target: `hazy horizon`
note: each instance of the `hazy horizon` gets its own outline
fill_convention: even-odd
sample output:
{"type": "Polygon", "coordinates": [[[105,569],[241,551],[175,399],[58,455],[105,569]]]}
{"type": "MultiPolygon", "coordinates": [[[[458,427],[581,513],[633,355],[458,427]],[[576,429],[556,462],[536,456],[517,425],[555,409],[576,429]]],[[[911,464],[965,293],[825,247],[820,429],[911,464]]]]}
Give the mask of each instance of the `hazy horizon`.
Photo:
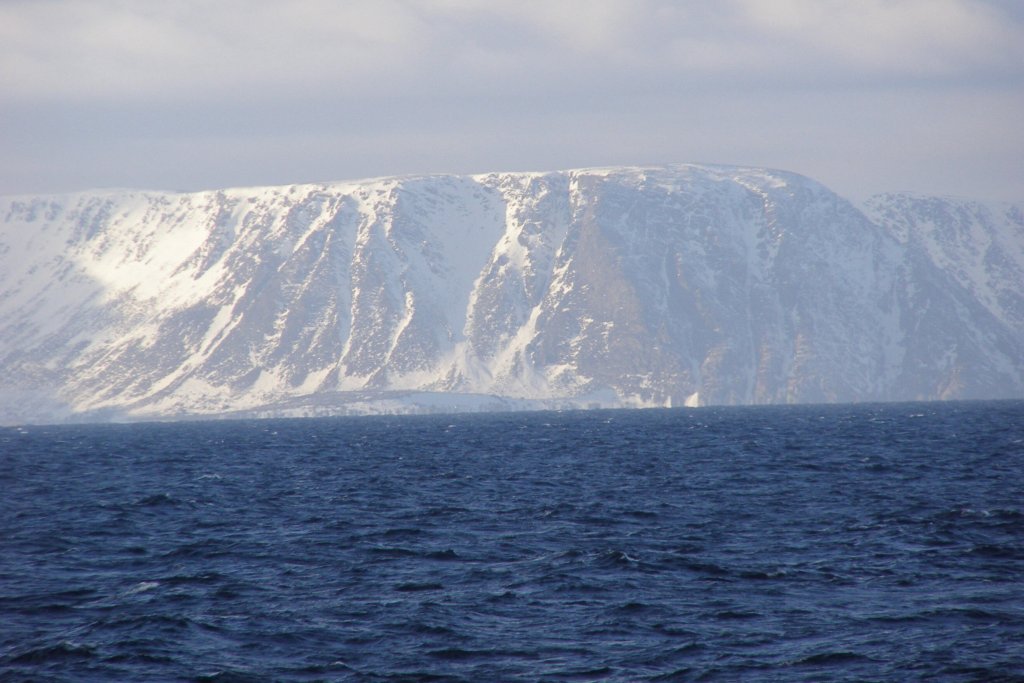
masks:
{"type": "Polygon", "coordinates": [[[769,167],[805,174],[854,199],[889,190],[1019,201],[1024,187],[1024,6],[1008,0],[907,0],[897,1],[731,0],[719,3],[614,0],[546,2],[325,2],[119,3],[54,1],[45,3],[0,3],[0,195],[52,193],[114,187],[185,191],[431,173],[478,173],[684,162],[769,167]]]}

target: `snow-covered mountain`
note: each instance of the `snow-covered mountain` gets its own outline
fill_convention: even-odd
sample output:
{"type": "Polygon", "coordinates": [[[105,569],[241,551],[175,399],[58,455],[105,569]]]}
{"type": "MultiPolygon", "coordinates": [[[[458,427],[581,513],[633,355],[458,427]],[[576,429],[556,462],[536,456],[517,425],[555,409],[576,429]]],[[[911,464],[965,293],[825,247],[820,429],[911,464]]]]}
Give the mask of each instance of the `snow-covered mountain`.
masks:
{"type": "Polygon", "coordinates": [[[968,201],[897,194],[875,197],[861,210],[821,185],[796,174],[751,168],[675,165],[530,173],[413,177],[183,194],[127,191],[0,199],[0,422],[211,415],[256,415],[573,406],[641,406],[1024,397],[1024,212],[1021,205],[992,206],[968,201]]]}

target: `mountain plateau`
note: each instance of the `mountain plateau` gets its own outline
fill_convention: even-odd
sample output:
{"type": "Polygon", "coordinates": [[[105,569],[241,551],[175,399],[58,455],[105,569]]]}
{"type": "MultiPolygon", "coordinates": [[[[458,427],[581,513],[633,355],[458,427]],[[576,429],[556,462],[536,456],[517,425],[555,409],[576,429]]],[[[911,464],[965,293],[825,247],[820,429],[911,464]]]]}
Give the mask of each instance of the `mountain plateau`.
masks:
{"type": "Polygon", "coordinates": [[[382,178],[362,181],[199,192],[94,191],[65,195],[0,198],[0,423],[506,409],[1016,398],[1024,397],[1024,206],[902,194],[878,195],[859,207],[805,176],[765,169],[680,164],[548,172],[382,178]]]}

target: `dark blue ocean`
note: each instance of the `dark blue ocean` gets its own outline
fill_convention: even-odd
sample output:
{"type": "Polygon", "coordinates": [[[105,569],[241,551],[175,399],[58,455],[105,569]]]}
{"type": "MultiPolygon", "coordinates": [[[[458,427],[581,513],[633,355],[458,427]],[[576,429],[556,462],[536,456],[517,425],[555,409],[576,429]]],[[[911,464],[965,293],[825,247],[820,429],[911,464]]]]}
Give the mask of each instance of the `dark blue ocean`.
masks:
{"type": "Polygon", "coordinates": [[[997,402],[544,413],[0,428],[0,680],[25,681],[734,681],[1024,681],[1024,401],[997,402]]]}

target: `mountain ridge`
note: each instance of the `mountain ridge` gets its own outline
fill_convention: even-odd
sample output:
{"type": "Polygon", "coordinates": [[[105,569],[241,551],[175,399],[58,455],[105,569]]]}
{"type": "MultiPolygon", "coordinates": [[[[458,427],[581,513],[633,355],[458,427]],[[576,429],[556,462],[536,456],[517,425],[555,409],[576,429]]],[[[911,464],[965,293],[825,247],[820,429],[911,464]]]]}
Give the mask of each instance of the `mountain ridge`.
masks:
{"type": "Polygon", "coordinates": [[[71,419],[157,419],[255,411],[266,414],[314,414],[484,407],[602,407],[1024,397],[1024,212],[1017,206],[901,194],[876,195],[860,209],[816,181],[786,171],[714,165],[674,164],[526,173],[442,174],[196,192],[108,191],[0,198],[0,422],[71,419]]]}

